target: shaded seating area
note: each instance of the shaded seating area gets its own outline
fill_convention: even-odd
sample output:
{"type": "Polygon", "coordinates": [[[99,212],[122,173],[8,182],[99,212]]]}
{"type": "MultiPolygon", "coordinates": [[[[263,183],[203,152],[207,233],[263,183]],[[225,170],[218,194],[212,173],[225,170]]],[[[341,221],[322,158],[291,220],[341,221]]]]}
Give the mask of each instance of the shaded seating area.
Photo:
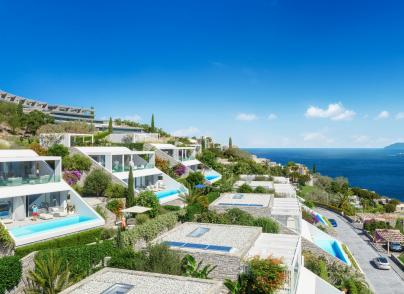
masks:
{"type": "Polygon", "coordinates": [[[402,234],[401,234],[400,230],[388,229],[377,229],[375,230],[374,241],[376,243],[382,243],[387,244],[387,249],[389,255],[390,253],[390,243],[397,243],[404,244],[404,235],[402,234]]]}

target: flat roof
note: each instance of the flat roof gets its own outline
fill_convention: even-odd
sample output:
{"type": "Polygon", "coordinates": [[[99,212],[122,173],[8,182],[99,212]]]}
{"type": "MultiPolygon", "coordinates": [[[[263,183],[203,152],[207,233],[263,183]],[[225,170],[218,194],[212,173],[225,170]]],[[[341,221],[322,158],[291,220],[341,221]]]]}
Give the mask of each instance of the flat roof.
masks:
{"type": "Polygon", "coordinates": [[[263,187],[267,189],[273,189],[274,187],[274,185],[272,181],[254,181],[244,180],[240,180],[235,182],[234,186],[238,187],[244,184],[246,184],[250,186],[256,188],[254,187],[259,187],[259,186],[263,187]]]}
{"type": "Polygon", "coordinates": [[[201,162],[199,160],[195,159],[191,160],[182,161],[181,163],[186,166],[191,166],[201,164],[201,162]]]}
{"type": "Polygon", "coordinates": [[[9,157],[13,158],[18,157],[27,157],[38,156],[38,154],[34,151],[30,149],[4,149],[0,150],[0,158],[4,158],[9,157]]]}
{"type": "Polygon", "coordinates": [[[212,206],[226,206],[226,205],[231,207],[235,206],[252,207],[263,207],[261,208],[269,207],[272,195],[270,194],[266,194],[244,193],[222,193],[219,198],[218,198],[209,205],[212,206]]]}
{"type": "Polygon", "coordinates": [[[65,191],[71,190],[71,188],[68,184],[63,181],[56,182],[41,184],[34,184],[30,185],[30,184],[14,186],[6,186],[0,187],[0,198],[4,198],[22,196],[38,194],[65,191]]]}
{"type": "Polygon", "coordinates": [[[83,153],[84,153],[88,155],[102,155],[106,154],[111,155],[135,154],[136,154],[137,151],[133,151],[125,147],[115,146],[111,146],[113,147],[74,147],[77,149],[83,153]]]}
{"type": "MultiPolygon", "coordinates": [[[[158,175],[162,174],[162,171],[157,168],[153,167],[153,168],[142,169],[138,170],[133,170],[133,178],[146,176],[153,175],[158,175]]],[[[129,177],[129,172],[127,171],[125,172],[115,172],[114,175],[119,178],[123,180],[128,179],[129,177]]]]}
{"type": "Polygon", "coordinates": [[[299,202],[297,198],[277,198],[275,197],[273,202],[272,205],[271,211],[271,215],[295,215],[300,216],[301,214],[300,206],[299,202]]]}
{"type": "Polygon", "coordinates": [[[279,183],[275,183],[274,186],[275,192],[278,193],[294,193],[296,192],[294,186],[288,183],[283,184],[279,183]]]}
{"type": "Polygon", "coordinates": [[[154,241],[155,243],[171,242],[209,245],[218,246],[222,246],[232,248],[227,252],[207,249],[183,247],[172,247],[175,249],[191,252],[201,252],[213,254],[228,254],[238,256],[243,256],[249,249],[261,233],[263,228],[259,227],[253,227],[233,225],[228,225],[205,223],[198,223],[188,222],[181,225],[168,232],[154,241]],[[207,230],[203,234],[197,237],[192,237],[191,233],[196,232],[197,229],[202,230],[207,230]]]}
{"type": "Polygon", "coordinates": [[[282,258],[284,264],[291,268],[293,261],[299,247],[299,242],[300,238],[298,235],[288,234],[278,234],[262,233],[248,252],[245,258],[252,258],[258,256],[261,258],[267,258],[270,256],[277,258],[282,258]]]}
{"type": "Polygon", "coordinates": [[[149,145],[151,145],[157,148],[158,149],[170,149],[174,150],[179,149],[195,149],[195,147],[185,146],[182,147],[173,145],[174,144],[163,144],[153,143],[149,145]]]}
{"type": "Polygon", "coordinates": [[[161,274],[128,270],[112,268],[104,268],[65,290],[61,294],[97,294],[102,293],[111,287],[118,283],[133,286],[126,294],[148,294],[152,293],[159,294],[211,294],[220,293],[223,288],[222,282],[213,280],[201,279],[179,276],[161,274]]]}

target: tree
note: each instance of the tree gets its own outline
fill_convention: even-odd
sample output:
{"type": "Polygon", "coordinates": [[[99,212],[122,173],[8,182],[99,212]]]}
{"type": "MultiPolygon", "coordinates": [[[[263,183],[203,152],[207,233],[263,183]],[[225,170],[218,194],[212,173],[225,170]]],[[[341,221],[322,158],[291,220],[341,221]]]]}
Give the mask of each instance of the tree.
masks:
{"type": "Polygon", "coordinates": [[[112,134],[113,130],[113,124],[112,117],[110,117],[108,127],[108,133],[112,134]]]}
{"type": "Polygon", "coordinates": [[[151,132],[155,132],[155,123],[154,114],[152,114],[151,123],[151,132]]]}
{"type": "Polygon", "coordinates": [[[233,145],[232,147],[232,139],[233,138],[229,137],[229,144],[228,148],[231,149],[232,149],[233,145]]]}
{"type": "Polygon", "coordinates": [[[84,181],[84,185],[83,190],[84,194],[88,196],[103,196],[105,191],[107,188],[111,183],[111,179],[110,175],[105,172],[101,169],[96,169],[92,171],[91,171],[84,181]]]}
{"type": "Polygon", "coordinates": [[[152,218],[156,217],[160,208],[160,204],[159,201],[154,193],[150,191],[144,191],[140,193],[139,193],[137,197],[134,200],[134,204],[132,205],[137,205],[147,207],[152,209],[147,212],[151,218],[152,218]]]}
{"type": "Polygon", "coordinates": [[[201,148],[202,152],[204,152],[206,148],[205,143],[205,138],[203,135],[201,138],[201,148]]]}
{"type": "Polygon", "coordinates": [[[128,181],[128,190],[126,198],[126,206],[127,208],[131,207],[135,205],[134,188],[134,181],[132,167],[130,167],[128,181]]]}
{"type": "Polygon", "coordinates": [[[42,126],[46,124],[54,123],[54,119],[49,115],[44,113],[37,110],[34,110],[25,115],[25,117],[26,131],[31,134],[35,134],[38,129],[42,126]]]}
{"type": "Polygon", "coordinates": [[[195,259],[192,255],[187,254],[183,259],[182,262],[182,268],[184,272],[185,276],[196,278],[207,279],[209,279],[209,274],[218,266],[205,265],[202,269],[202,259],[198,264],[195,259]]]}
{"type": "Polygon", "coordinates": [[[35,270],[29,272],[28,277],[28,287],[23,291],[27,294],[37,294],[42,293],[51,294],[55,294],[60,292],[69,286],[69,282],[70,274],[68,266],[64,262],[62,258],[55,255],[52,250],[46,259],[35,259],[35,270]]]}
{"type": "Polygon", "coordinates": [[[312,168],[312,173],[314,174],[318,173],[317,172],[316,164],[314,162],[312,168]]]}
{"type": "Polygon", "coordinates": [[[187,176],[186,181],[193,187],[199,184],[203,184],[203,183],[205,179],[202,173],[198,172],[192,172],[187,176]]]}
{"type": "Polygon", "coordinates": [[[63,158],[68,155],[69,155],[69,149],[66,147],[60,144],[53,144],[48,150],[48,155],[53,156],[59,156],[63,158]]]}

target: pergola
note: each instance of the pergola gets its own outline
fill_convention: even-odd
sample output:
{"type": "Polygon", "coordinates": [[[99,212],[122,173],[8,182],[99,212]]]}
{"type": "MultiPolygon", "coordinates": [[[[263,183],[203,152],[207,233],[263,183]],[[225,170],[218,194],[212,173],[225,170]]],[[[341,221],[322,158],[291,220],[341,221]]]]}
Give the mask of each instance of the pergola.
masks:
{"type": "Polygon", "coordinates": [[[390,254],[390,244],[391,242],[404,243],[404,235],[402,234],[401,234],[400,230],[388,229],[376,229],[375,232],[374,241],[375,243],[382,242],[387,242],[387,246],[388,254],[390,254]]]}

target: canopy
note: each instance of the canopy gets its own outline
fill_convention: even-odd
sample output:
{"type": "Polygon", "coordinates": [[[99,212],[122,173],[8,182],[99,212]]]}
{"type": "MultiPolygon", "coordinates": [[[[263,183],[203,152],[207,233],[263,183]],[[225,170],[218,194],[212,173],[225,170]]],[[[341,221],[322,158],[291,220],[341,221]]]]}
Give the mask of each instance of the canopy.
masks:
{"type": "Polygon", "coordinates": [[[127,208],[122,210],[123,213],[143,213],[147,211],[151,210],[151,208],[149,208],[141,206],[132,206],[134,207],[127,208]]]}

